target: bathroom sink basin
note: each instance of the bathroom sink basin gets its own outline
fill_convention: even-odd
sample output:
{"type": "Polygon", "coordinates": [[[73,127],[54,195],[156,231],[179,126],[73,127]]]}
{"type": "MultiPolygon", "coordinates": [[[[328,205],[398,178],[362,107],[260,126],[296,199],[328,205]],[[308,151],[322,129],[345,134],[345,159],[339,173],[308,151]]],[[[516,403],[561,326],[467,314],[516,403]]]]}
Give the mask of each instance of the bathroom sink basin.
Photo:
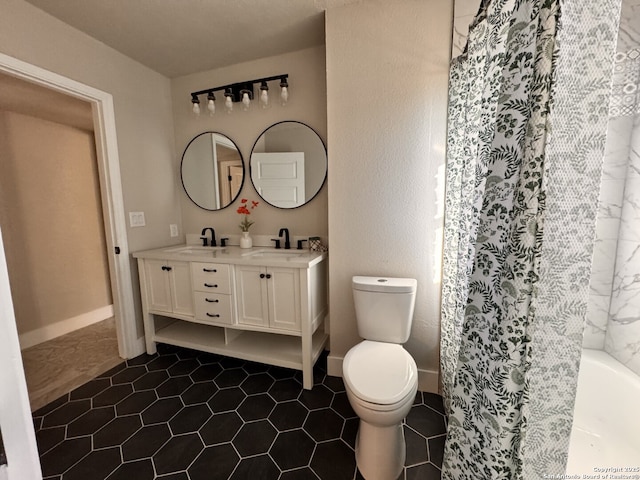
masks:
{"type": "Polygon", "coordinates": [[[224,251],[226,247],[214,247],[192,246],[180,246],[163,250],[168,253],[174,253],[188,255],[201,255],[203,254],[224,251]]]}
{"type": "Polygon", "coordinates": [[[294,251],[283,249],[280,250],[272,249],[269,250],[260,250],[249,252],[242,255],[244,256],[254,258],[261,258],[284,259],[290,259],[299,257],[307,253],[303,251],[294,251]]]}

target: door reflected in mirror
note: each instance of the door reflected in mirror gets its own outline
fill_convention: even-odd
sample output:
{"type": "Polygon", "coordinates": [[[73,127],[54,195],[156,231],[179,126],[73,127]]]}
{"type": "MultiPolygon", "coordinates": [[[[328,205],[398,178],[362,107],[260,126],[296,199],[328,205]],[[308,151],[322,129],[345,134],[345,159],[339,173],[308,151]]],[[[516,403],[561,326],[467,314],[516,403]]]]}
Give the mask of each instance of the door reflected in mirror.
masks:
{"type": "Polygon", "coordinates": [[[214,132],[205,132],[193,138],[186,147],[182,157],[181,170],[181,178],[184,190],[193,203],[206,210],[218,210],[226,207],[232,203],[240,192],[244,178],[244,168],[242,156],[234,142],[224,135],[214,132]]]}
{"type": "Polygon", "coordinates": [[[319,135],[307,125],[294,121],[284,121],[271,126],[264,131],[255,143],[251,154],[250,165],[251,179],[257,192],[267,203],[280,208],[297,208],[307,203],[315,197],[324,184],[327,173],[327,154],[325,146],[319,135]]]}

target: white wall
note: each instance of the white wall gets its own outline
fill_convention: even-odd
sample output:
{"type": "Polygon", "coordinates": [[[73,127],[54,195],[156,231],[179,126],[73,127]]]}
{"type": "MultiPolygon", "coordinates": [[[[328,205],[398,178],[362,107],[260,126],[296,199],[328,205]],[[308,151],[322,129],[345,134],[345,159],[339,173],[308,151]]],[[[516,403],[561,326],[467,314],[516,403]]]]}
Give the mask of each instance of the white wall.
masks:
{"type": "Polygon", "coordinates": [[[329,157],[329,210],[331,339],[330,374],[340,374],[342,358],[360,339],[357,333],[350,281],[353,275],[379,275],[417,278],[418,289],[412,334],[406,348],[413,356],[421,372],[420,385],[423,390],[438,391],[439,351],[441,236],[443,216],[443,197],[448,69],[452,23],[452,5],[450,1],[399,0],[392,2],[361,3],[329,10],[326,15],[327,92],[329,157]]]}
{"type": "MultiPolygon", "coordinates": [[[[224,134],[237,144],[245,163],[245,178],[240,197],[260,200],[250,180],[248,163],[253,145],[262,132],[272,124],[287,120],[295,120],[306,124],[315,130],[326,143],[326,98],[325,47],[316,47],[291,53],[270,57],[173,79],[171,85],[174,110],[175,141],[176,147],[174,167],[175,175],[179,178],[182,153],[191,139],[202,132],[213,131],[224,134]],[[190,92],[258,78],[287,73],[291,99],[284,108],[275,100],[279,89],[277,81],[269,83],[272,106],[265,110],[254,104],[248,112],[242,111],[240,104],[235,104],[233,113],[227,115],[222,106],[221,93],[217,92],[217,110],[214,116],[208,116],[205,100],[201,98],[201,114],[198,118],[191,113],[190,92]]],[[[280,227],[288,227],[292,235],[327,235],[327,186],[308,204],[300,208],[284,210],[273,207],[264,202],[251,214],[255,223],[251,228],[251,234],[276,235],[280,227]]],[[[238,200],[225,209],[214,212],[204,210],[193,204],[181,189],[180,196],[184,233],[200,233],[203,227],[213,226],[218,234],[224,233],[239,234],[238,224],[242,218],[235,211],[239,204],[238,200]]]]}

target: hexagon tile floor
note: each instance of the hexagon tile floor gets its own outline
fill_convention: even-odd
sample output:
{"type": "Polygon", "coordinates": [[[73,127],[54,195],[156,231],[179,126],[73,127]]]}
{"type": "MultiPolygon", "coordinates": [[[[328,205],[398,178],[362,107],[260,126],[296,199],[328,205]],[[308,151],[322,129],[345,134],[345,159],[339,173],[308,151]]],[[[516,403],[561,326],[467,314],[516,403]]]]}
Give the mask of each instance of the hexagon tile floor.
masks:
{"type": "MultiPolygon", "coordinates": [[[[311,391],[301,388],[301,372],[174,347],[160,345],[160,355],[144,355],[127,361],[33,413],[43,473],[46,480],[145,480],[149,479],[182,480],[296,480],[301,479],[320,480],[363,479],[356,467],[354,449],[359,420],[349,405],[342,379],[326,375],[326,355],[319,360],[314,370],[315,384],[311,391]]],[[[406,466],[399,479],[439,480],[446,429],[441,396],[419,392],[404,426],[407,448],[406,466]]]]}

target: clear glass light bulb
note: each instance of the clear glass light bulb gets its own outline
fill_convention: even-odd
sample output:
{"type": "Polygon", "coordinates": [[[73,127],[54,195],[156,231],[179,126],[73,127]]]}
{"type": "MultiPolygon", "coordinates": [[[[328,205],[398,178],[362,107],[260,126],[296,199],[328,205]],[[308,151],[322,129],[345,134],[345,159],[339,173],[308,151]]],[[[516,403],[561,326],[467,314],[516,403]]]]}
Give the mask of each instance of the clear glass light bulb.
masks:
{"type": "Polygon", "coordinates": [[[243,110],[246,111],[249,109],[251,101],[248,93],[246,92],[244,92],[242,96],[243,110]]]}
{"type": "Polygon", "coordinates": [[[213,99],[209,99],[208,102],[207,107],[210,114],[211,115],[215,114],[216,106],[215,108],[215,103],[213,99]]]}
{"type": "Polygon", "coordinates": [[[200,108],[199,103],[193,103],[192,110],[195,115],[199,115],[200,113],[200,108]]]}
{"type": "Polygon", "coordinates": [[[225,99],[225,108],[227,112],[227,113],[231,113],[233,110],[233,104],[232,97],[230,96],[226,96],[225,99]]]}
{"type": "Polygon", "coordinates": [[[288,102],[289,95],[288,92],[288,87],[284,86],[282,87],[281,88],[281,104],[284,105],[288,102]]]}
{"type": "Polygon", "coordinates": [[[269,104],[269,99],[268,92],[266,89],[262,89],[260,95],[260,102],[263,108],[267,108],[269,104]]]}

